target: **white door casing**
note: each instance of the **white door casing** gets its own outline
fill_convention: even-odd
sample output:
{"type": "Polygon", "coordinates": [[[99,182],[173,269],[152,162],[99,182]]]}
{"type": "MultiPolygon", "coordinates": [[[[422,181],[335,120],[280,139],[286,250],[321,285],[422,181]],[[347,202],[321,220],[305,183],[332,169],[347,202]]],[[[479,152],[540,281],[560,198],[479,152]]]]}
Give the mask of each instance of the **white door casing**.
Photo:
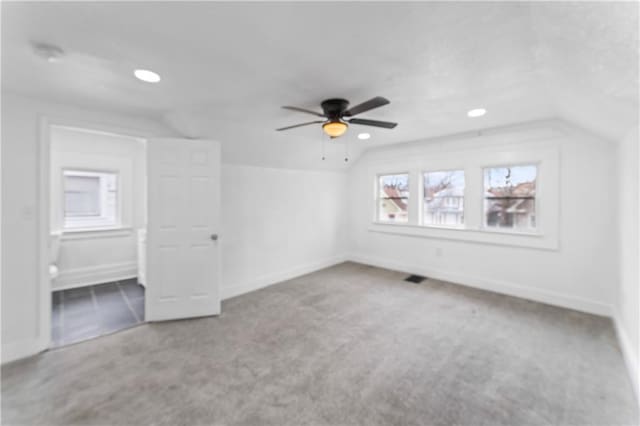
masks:
{"type": "Polygon", "coordinates": [[[220,144],[215,141],[179,139],[150,139],[147,145],[148,176],[147,279],[145,303],[147,322],[214,315],[220,314],[219,282],[220,278],[220,250],[217,238],[220,225],[220,144]]]}

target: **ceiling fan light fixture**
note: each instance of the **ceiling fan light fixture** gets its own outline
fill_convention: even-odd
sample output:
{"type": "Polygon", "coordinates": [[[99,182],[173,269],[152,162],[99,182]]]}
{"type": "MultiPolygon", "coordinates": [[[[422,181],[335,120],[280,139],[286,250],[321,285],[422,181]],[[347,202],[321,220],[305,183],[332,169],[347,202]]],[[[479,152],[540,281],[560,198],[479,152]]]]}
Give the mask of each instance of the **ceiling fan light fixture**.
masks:
{"type": "Polygon", "coordinates": [[[328,136],[333,137],[338,137],[342,135],[347,131],[348,125],[344,122],[337,120],[333,120],[335,121],[330,121],[323,124],[323,130],[328,136]]]}

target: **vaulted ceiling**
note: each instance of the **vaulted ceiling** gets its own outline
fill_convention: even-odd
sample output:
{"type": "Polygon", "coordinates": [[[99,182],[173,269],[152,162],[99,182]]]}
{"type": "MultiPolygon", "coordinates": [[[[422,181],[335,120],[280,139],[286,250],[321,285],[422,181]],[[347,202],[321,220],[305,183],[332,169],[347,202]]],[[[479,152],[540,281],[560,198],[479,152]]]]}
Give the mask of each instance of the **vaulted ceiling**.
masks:
{"type": "Polygon", "coordinates": [[[638,121],[638,6],[637,2],[423,3],[327,3],[88,2],[2,3],[2,90],[80,106],[154,117],[187,136],[220,139],[226,162],[301,168],[342,167],[346,148],[352,159],[369,146],[395,143],[544,118],[561,117],[614,141],[638,121]],[[327,161],[319,161],[323,135],[319,126],[304,127],[281,133],[273,129],[315,119],[311,116],[281,109],[280,105],[294,105],[319,110],[319,102],[330,97],[345,97],[355,104],[377,95],[389,97],[391,104],[361,116],[400,122],[395,130],[366,128],[372,138],[361,142],[355,136],[366,129],[353,125],[346,137],[326,143],[327,161]],[[66,53],[60,62],[49,63],[33,53],[31,42],[45,42],[60,46],[66,53]],[[159,84],[146,84],[132,77],[134,68],[151,68],[163,77],[159,84]],[[489,112],[482,118],[468,119],[466,110],[483,106],[489,112]]]}

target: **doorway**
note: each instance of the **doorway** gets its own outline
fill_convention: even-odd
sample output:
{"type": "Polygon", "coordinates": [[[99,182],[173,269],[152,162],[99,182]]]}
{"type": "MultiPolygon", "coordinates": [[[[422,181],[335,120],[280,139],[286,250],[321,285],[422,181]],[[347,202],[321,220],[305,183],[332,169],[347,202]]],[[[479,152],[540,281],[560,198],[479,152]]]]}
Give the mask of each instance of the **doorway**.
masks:
{"type": "Polygon", "coordinates": [[[39,310],[40,350],[75,343],[143,323],[215,315],[220,314],[220,248],[218,237],[220,222],[220,186],[221,176],[220,143],[216,141],[173,138],[151,138],[149,133],[59,119],[42,117],[40,138],[39,211],[38,215],[40,282],[38,302],[39,310]],[[121,151],[114,153],[113,148],[123,144],[136,145],[142,152],[140,163],[121,151]],[[70,165],[62,165],[54,147],[56,139],[66,141],[64,152],[76,160],[70,165]],[[141,175],[142,186],[126,184],[141,175]],[[82,151],[101,144],[101,150],[89,153],[82,151]],[[114,242],[129,241],[126,246],[114,247],[114,242]],[[86,264],[92,259],[99,264],[86,264]]]}
{"type": "Polygon", "coordinates": [[[51,297],[51,346],[56,347],[79,342],[141,324],[145,321],[144,244],[146,237],[146,140],[135,137],[80,128],[53,125],[49,127],[49,221],[50,237],[49,246],[49,273],[51,297]]]}

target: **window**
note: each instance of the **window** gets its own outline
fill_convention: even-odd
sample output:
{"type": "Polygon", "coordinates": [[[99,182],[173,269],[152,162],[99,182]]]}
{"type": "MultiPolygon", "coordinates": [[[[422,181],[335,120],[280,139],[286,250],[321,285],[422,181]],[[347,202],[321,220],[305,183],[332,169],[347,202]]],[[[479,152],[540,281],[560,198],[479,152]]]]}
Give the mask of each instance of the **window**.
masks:
{"type": "Polygon", "coordinates": [[[378,220],[381,221],[395,223],[408,223],[408,212],[409,190],[408,184],[409,178],[409,174],[394,174],[392,175],[382,175],[378,176],[378,220]]]}
{"type": "Polygon", "coordinates": [[[117,181],[117,173],[68,170],[64,170],[63,175],[64,229],[112,227],[118,225],[117,204],[118,200],[117,181]]]}
{"type": "Polygon", "coordinates": [[[423,208],[423,225],[446,226],[460,226],[464,224],[464,200],[465,178],[464,171],[460,170],[454,171],[425,172],[423,175],[423,189],[424,193],[423,208]]]}
{"type": "Polygon", "coordinates": [[[536,191],[537,165],[521,165],[519,166],[488,168],[484,169],[484,198],[485,226],[491,228],[511,229],[522,231],[536,230],[536,191]]]}

